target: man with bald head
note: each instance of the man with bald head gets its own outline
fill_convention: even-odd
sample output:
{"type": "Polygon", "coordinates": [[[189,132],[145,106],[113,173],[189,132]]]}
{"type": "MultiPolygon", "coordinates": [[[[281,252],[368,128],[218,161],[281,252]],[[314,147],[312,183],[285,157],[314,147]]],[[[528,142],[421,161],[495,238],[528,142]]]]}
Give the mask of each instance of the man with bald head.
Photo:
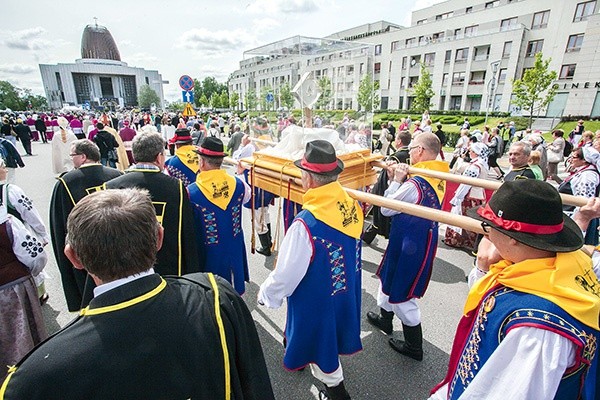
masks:
{"type": "MultiPolygon", "coordinates": [[[[385,208],[381,208],[382,215],[392,217],[389,240],[389,244],[377,274],[380,280],[377,302],[381,313],[369,312],[366,317],[370,323],[389,335],[393,335],[393,318],[395,313],[402,322],[404,341],[391,337],[389,343],[392,348],[402,354],[419,361],[423,359],[421,318],[416,299],[423,296],[429,283],[438,242],[438,223],[385,208]]],[[[440,209],[445,190],[445,181],[425,176],[408,174],[409,165],[401,163],[387,166],[390,183],[384,197],[433,208],[440,209]]],[[[448,172],[448,163],[436,160],[442,144],[434,133],[422,132],[408,146],[410,160],[414,167],[444,172],[448,172]]]]}

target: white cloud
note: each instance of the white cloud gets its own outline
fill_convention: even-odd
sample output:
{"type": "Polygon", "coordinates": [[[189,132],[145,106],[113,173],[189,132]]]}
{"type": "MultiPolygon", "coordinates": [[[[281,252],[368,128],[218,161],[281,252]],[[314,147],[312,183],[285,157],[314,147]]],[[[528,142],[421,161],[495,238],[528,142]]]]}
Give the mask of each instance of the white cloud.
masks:
{"type": "Polygon", "coordinates": [[[274,19],[270,18],[263,18],[259,19],[255,19],[252,21],[253,31],[259,36],[265,33],[281,26],[280,22],[274,19]]]}
{"type": "Polygon", "coordinates": [[[39,50],[51,45],[49,41],[39,38],[47,32],[43,27],[35,27],[27,29],[8,33],[8,38],[4,40],[4,44],[11,49],[30,50],[39,50]]]}
{"type": "Polygon", "coordinates": [[[315,0],[256,0],[247,7],[247,11],[252,13],[261,14],[277,15],[282,13],[287,14],[295,14],[310,13],[318,10],[319,6],[315,0]]]}
{"type": "Polygon", "coordinates": [[[12,74],[16,74],[21,75],[28,74],[36,70],[37,69],[30,65],[16,64],[0,64],[0,71],[1,73],[12,74]]]}
{"type": "Polygon", "coordinates": [[[220,56],[227,52],[245,47],[250,43],[254,43],[254,36],[242,29],[238,29],[229,31],[225,30],[221,30],[211,31],[204,28],[196,28],[183,33],[179,40],[180,44],[179,47],[185,49],[199,51],[203,57],[215,57],[220,56]]]}
{"type": "Polygon", "coordinates": [[[122,55],[122,59],[129,64],[133,65],[140,64],[145,64],[155,65],[159,59],[155,56],[144,52],[139,52],[123,57],[122,55]]]}

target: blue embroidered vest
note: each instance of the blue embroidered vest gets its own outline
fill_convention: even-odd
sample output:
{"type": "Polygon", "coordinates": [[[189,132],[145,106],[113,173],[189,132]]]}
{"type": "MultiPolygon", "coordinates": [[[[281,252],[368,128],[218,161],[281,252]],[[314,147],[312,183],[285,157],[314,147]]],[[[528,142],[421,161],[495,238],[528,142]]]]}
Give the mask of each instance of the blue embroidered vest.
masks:
{"type": "MultiPolygon", "coordinates": [[[[261,207],[265,207],[269,206],[276,196],[272,193],[259,188],[255,186],[253,193],[253,198],[245,204],[244,203],[244,207],[249,209],[252,208],[257,209],[261,207]]],[[[244,170],[244,174],[247,184],[252,188],[252,183],[250,174],[250,170],[244,170]]]]}
{"type": "Polygon", "coordinates": [[[472,328],[466,339],[452,379],[448,384],[448,399],[458,399],[511,329],[520,326],[531,326],[549,330],[567,338],[577,345],[576,364],[566,371],[558,387],[555,399],[579,399],[583,390],[583,382],[596,352],[598,333],[569,315],[557,305],[540,297],[501,286],[486,295],[477,311],[472,328]]]}
{"type": "Polygon", "coordinates": [[[165,161],[165,168],[169,174],[169,175],[181,180],[186,187],[192,184],[196,181],[196,173],[184,164],[177,156],[174,156],[165,161]]]}
{"type": "MultiPolygon", "coordinates": [[[[393,215],[390,230],[389,243],[377,274],[380,278],[383,292],[389,296],[390,303],[401,303],[416,297],[422,297],[426,291],[430,278],[437,248],[438,234],[438,223],[404,213],[393,215]]],[[[429,183],[423,178],[417,176],[410,179],[416,186],[419,193],[419,205],[437,209],[441,208],[437,195],[429,183]]]]}
{"type": "Polygon", "coordinates": [[[208,200],[201,191],[196,183],[189,185],[188,189],[194,215],[200,272],[212,272],[229,281],[241,295],[245,290],[245,281],[249,281],[247,257],[242,228],[242,203],[244,195],[244,185],[237,177],[235,188],[232,194],[232,198],[225,211],[208,200]]]}
{"type": "Polygon", "coordinates": [[[284,367],[292,370],[301,368],[310,363],[316,363],[325,373],[331,373],[338,368],[338,355],[343,354],[352,354],[362,349],[360,336],[361,306],[361,242],[317,220],[307,209],[296,215],[307,227],[314,249],[314,253],[306,274],[288,300],[286,332],[287,346],[284,358],[284,367]]]}

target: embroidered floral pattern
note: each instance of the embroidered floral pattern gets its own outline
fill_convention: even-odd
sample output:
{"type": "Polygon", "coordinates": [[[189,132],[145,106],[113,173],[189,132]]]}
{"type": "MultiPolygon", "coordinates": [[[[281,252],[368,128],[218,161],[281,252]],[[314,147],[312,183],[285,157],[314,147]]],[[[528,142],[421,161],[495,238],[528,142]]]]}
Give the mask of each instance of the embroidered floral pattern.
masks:
{"type": "Polygon", "coordinates": [[[242,231],[241,218],[241,205],[243,198],[243,193],[242,193],[237,200],[236,204],[232,207],[232,220],[233,236],[235,237],[239,235],[242,231]]]}
{"type": "Polygon", "coordinates": [[[31,210],[33,207],[32,201],[27,196],[23,195],[21,195],[17,201],[22,207],[28,211],[32,211],[31,210]]]}
{"type": "Polygon", "coordinates": [[[28,234],[21,243],[21,247],[29,254],[32,259],[43,253],[43,246],[40,241],[39,241],[33,236],[28,234]]]}
{"type": "Polygon", "coordinates": [[[346,274],[344,266],[344,260],[342,247],[322,238],[320,238],[313,236],[313,242],[323,244],[326,248],[328,253],[330,269],[332,290],[331,294],[332,296],[341,291],[345,291],[347,287],[346,284],[346,274]]]}
{"type": "Polygon", "coordinates": [[[216,218],[215,213],[211,211],[204,207],[201,208],[204,221],[206,235],[205,242],[206,245],[217,245],[219,242],[219,237],[216,218]]]}

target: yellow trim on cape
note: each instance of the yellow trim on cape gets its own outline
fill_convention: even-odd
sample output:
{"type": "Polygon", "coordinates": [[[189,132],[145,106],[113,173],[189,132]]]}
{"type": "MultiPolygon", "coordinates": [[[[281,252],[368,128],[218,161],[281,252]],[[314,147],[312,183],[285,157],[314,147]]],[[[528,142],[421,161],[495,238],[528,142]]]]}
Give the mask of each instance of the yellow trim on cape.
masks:
{"type": "Polygon", "coordinates": [[[127,301],[113,305],[104,307],[96,308],[92,309],[88,306],[80,311],[80,316],[88,316],[101,314],[109,312],[117,311],[139,303],[144,301],[156,295],[162,291],[166,286],[166,281],[161,278],[160,284],[154,289],[142,295],[127,301]]]}
{"type": "MultiPolygon", "coordinates": [[[[445,192],[446,184],[445,180],[440,179],[418,174],[414,174],[410,176],[419,176],[427,181],[432,187],[436,193],[438,197],[439,202],[442,203],[444,196],[445,192]]],[[[449,165],[446,161],[432,160],[430,161],[425,161],[412,165],[416,168],[427,169],[442,172],[449,172],[449,165]]]]}
{"type": "Polygon", "coordinates": [[[337,230],[347,235],[356,239],[360,238],[362,231],[364,217],[359,203],[348,195],[338,181],[315,188],[309,189],[303,196],[303,209],[310,211],[316,219],[337,230]]]}
{"type": "Polygon", "coordinates": [[[58,178],[59,181],[62,182],[62,183],[74,206],[76,205],[76,203],[74,199],[72,194],[63,178],[58,178]]]}
{"type": "Polygon", "coordinates": [[[225,170],[217,169],[216,170],[202,171],[196,175],[196,183],[203,194],[209,201],[223,210],[225,210],[232,199],[237,183],[235,177],[231,176],[225,170]]]}
{"type": "Polygon", "coordinates": [[[219,292],[218,286],[214,276],[212,273],[208,273],[208,277],[212,287],[214,291],[215,315],[216,321],[218,326],[224,360],[225,386],[225,400],[231,400],[231,386],[230,382],[231,380],[230,373],[229,356],[228,351],[225,331],[223,322],[220,311],[219,292]]]}
{"type": "Polygon", "coordinates": [[[178,276],[182,275],[182,224],[183,214],[182,216],[183,210],[183,195],[184,197],[183,188],[183,183],[180,179],[179,184],[179,195],[180,199],[179,206],[178,231],[178,276]]]}
{"type": "Polygon", "coordinates": [[[198,173],[199,167],[199,155],[194,151],[196,147],[192,145],[185,145],[176,149],[175,154],[184,165],[191,169],[194,173],[198,173]]]}
{"type": "Polygon", "coordinates": [[[1,387],[0,388],[0,399],[4,399],[5,394],[9,381],[14,373],[15,373],[17,369],[16,366],[10,366],[7,372],[6,378],[5,379],[1,387]]]}
{"type": "Polygon", "coordinates": [[[600,311],[600,284],[592,268],[591,259],[580,250],[567,253],[557,253],[556,257],[526,260],[512,265],[509,261],[504,260],[492,265],[489,272],[477,282],[470,290],[464,309],[465,315],[477,307],[486,293],[498,284],[523,292],[539,296],[559,306],[576,319],[584,324],[597,330],[600,328],[598,318],[600,311]]]}

